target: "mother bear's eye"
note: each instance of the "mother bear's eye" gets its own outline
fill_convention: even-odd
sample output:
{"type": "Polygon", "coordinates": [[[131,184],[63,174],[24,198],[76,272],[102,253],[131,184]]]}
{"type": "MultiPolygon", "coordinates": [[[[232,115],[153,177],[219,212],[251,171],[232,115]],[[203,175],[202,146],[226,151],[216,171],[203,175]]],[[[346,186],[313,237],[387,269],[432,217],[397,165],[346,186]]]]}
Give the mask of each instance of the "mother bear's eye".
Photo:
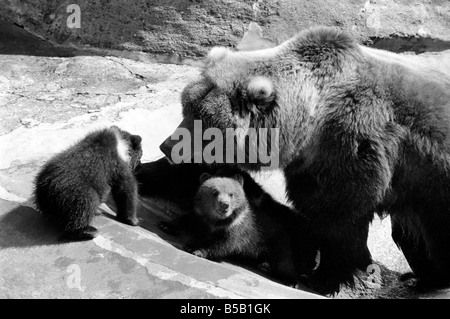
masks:
{"type": "Polygon", "coordinates": [[[251,110],[248,109],[247,103],[248,99],[247,100],[246,92],[241,89],[237,88],[233,94],[229,96],[229,99],[232,107],[238,114],[243,115],[251,110]]]}

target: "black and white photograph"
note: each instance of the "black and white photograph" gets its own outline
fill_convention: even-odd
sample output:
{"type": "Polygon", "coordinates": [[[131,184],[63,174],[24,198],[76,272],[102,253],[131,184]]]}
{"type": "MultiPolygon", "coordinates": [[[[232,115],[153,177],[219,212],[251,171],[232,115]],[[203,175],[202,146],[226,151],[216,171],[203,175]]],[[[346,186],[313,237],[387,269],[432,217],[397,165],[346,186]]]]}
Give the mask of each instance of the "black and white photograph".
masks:
{"type": "Polygon", "coordinates": [[[164,306],[166,317],[224,317],[244,314],[256,317],[281,315],[282,301],[306,299],[450,299],[450,0],[63,0],[0,0],[0,299],[113,299],[152,300],[151,306],[164,306]]]}

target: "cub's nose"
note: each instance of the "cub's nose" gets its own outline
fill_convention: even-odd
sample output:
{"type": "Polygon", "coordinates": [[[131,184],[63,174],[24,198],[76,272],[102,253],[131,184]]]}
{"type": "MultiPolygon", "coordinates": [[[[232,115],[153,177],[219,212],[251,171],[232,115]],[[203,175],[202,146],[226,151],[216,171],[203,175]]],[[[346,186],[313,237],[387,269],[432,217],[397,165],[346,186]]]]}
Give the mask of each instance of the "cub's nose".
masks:
{"type": "Polygon", "coordinates": [[[229,203],[227,202],[220,202],[220,208],[224,210],[225,210],[229,208],[229,203]]]}

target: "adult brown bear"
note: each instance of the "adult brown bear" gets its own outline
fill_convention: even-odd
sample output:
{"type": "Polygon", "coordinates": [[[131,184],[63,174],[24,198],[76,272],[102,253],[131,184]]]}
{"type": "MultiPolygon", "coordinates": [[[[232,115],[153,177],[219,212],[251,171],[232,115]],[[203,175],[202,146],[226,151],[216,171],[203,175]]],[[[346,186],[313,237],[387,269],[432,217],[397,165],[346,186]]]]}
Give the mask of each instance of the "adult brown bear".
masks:
{"type": "MultiPolygon", "coordinates": [[[[248,52],[233,52],[223,48],[216,48],[211,51],[199,80],[188,85],[181,94],[184,120],[180,126],[192,130],[194,120],[201,120],[203,128],[218,128],[223,132],[228,128],[239,128],[245,133],[251,128],[279,128],[279,165],[284,171],[287,182],[287,193],[297,210],[308,216],[312,239],[304,243],[320,249],[321,261],[317,269],[309,276],[308,281],[317,290],[327,293],[338,291],[341,284],[352,283],[355,269],[365,269],[371,262],[371,256],[366,244],[369,225],[375,213],[385,211],[391,215],[393,238],[405,255],[411,267],[422,285],[447,285],[450,281],[450,168],[450,79],[438,72],[410,62],[402,56],[358,45],[350,36],[334,28],[319,27],[307,30],[274,48],[248,52]]],[[[160,147],[170,159],[173,147],[178,141],[169,137],[160,147]]],[[[237,143],[243,143],[243,136],[237,136],[237,143]]],[[[250,168],[258,168],[259,164],[252,164],[250,168]]]]}

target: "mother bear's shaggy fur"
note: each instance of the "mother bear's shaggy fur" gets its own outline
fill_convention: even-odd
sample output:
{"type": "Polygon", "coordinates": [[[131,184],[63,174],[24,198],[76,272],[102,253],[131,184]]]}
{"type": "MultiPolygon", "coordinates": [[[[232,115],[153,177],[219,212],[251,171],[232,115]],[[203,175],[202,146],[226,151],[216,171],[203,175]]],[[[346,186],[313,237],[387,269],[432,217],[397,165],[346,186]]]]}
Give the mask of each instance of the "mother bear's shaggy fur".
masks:
{"type": "MultiPolygon", "coordinates": [[[[392,237],[405,255],[421,284],[428,285],[449,284],[450,277],[450,79],[438,71],[411,64],[406,57],[358,45],[350,36],[334,28],[319,27],[307,30],[274,48],[248,52],[233,52],[223,48],[215,48],[210,52],[200,79],[186,86],[182,94],[183,127],[192,127],[192,120],[201,120],[204,128],[241,128],[244,132],[250,128],[280,128],[278,151],[281,165],[286,177],[288,195],[297,210],[308,217],[312,240],[304,243],[320,249],[321,263],[308,278],[309,283],[321,292],[336,292],[342,283],[351,283],[356,269],[365,269],[371,262],[371,256],[366,244],[369,226],[375,212],[388,212],[392,219],[392,237]]],[[[169,158],[173,143],[169,137],[160,148],[169,158]]],[[[259,164],[241,166],[258,170],[259,164]]],[[[237,136],[237,143],[243,143],[242,137],[237,136]]],[[[310,270],[298,269],[300,275],[310,270]]]]}

